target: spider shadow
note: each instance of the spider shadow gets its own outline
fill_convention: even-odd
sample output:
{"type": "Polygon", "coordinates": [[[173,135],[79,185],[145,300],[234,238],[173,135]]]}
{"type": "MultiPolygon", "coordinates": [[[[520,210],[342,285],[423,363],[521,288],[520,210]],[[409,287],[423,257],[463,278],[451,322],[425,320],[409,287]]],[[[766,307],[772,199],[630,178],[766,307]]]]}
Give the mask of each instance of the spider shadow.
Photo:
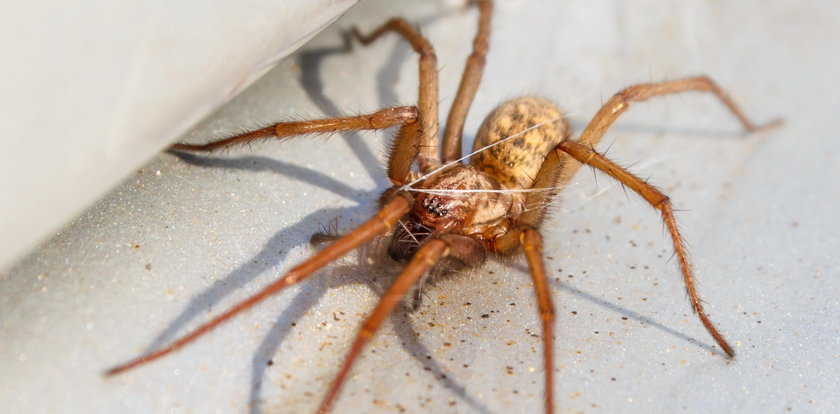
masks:
{"type": "MultiPolygon", "coordinates": [[[[297,246],[308,242],[299,235],[305,234],[313,222],[325,223],[343,213],[348,213],[347,209],[322,209],[308,215],[294,225],[275,233],[265,244],[261,251],[225,276],[217,281],[208,289],[194,297],[168,327],[154,339],[147,349],[149,351],[159,348],[170,342],[187,324],[206,309],[252,280],[262,273],[284,262],[288,252],[287,246],[297,246]]],[[[197,155],[180,151],[168,151],[181,160],[195,166],[206,168],[238,169],[255,172],[269,170],[281,175],[286,175],[331,191],[339,195],[353,199],[359,202],[369,196],[325,174],[282,161],[260,156],[247,156],[229,159],[212,156],[197,155]]],[[[300,81],[311,98],[328,113],[337,113],[337,108],[323,94],[323,86],[317,78],[318,68],[323,57],[336,53],[346,53],[350,51],[349,37],[345,35],[342,46],[301,53],[301,61],[303,68],[300,81]]],[[[361,140],[357,133],[352,137],[343,137],[356,156],[366,161],[364,165],[378,165],[379,161],[361,140]]],[[[369,168],[368,172],[373,177],[381,177],[381,171],[369,168]]]]}
{"type": "MultiPolygon", "coordinates": [[[[333,101],[328,98],[324,92],[324,86],[320,76],[321,61],[328,56],[351,53],[353,49],[351,35],[345,32],[342,36],[342,45],[335,47],[313,49],[301,52],[297,56],[297,60],[301,69],[299,81],[309,97],[321,110],[325,115],[333,117],[346,116],[333,101]]],[[[379,189],[390,185],[385,178],[381,166],[381,162],[366,143],[359,132],[349,132],[341,135],[342,139],[348,146],[356,157],[367,170],[369,176],[375,180],[379,189]]]]}
{"type": "MultiPolygon", "coordinates": [[[[650,326],[688,343],[692,345],[721,356],[727,359],[727,355],[715,347],[702,342],[695,338],[673,329],[650,317],[646,316],[574,287],[566,283],[549,278],[550,283],[564,291],[568,292],[579,298],[583,299],[600,307],[637,321],[645,325],[650,326]]],[[[517,263],[511,267],[523,272],[530,274],[530,269],[525,264],[517,263]]]]}
{"type": "Polygon", "coordinates": [[[311,223],[327,223],[343,214],[357,217],[370,210],[371,192],[356,189],[323,173],[288,163],[284,161],[261,156],[245,156],[234,158],[221,158],[178,151],[168,152],[188,164],[204,168],[235,169],[254,172],[272,171],[279,175],[287,176],[332,192],[335,194],[355,201],[357,206],[349,209],[343,208],[321,209],[308,215],[293,225],[277,232],[267,241],[259,252],[222,278],[215,281],[211,286],[192,298],[188,304],[166,329],[157,336],[146,349],[147,352],[163,347],[174,339],[191,321],[225,297],[256,278],[261,274],[285,262],[289,250],[288,246],[297,246],[305,243],[309,240],[301,235],[318,231],[311,223]]]}
{"type": "Polygon", "coordinates": [[[377,277],[360,280],[353,278],[336,277],[335,273],[366,273],[364,267],[360,265],[351,265],[344,268],[333,266],[323,271],[329,275],[320,275],[314,280],[310,278],[301,283],[300,291],[285,308],[273,323],[271,328],[264,336],[253,356],[251,363],[251,386],[249,398],[249,414],[261,414],[262,392],[262,386],[268,370],[273,365],[280,346],[295,329],[295,322],[303,319],[307,312],[318,304],[328,291],[359,283],[365,284],[372,290],[380,295],[385,291],[377,277]]]}
{"type": "Polygon", "coordinates": [[[315,170],[299,166],[280,160],[267,157],[250,155],[233,158],[220,158],[203,156],[185,152],[171,150],[169,153],[181,161],[194,166],[205,168],[215,168],[227,170],[240,170],[252,172],[259,172],[270,171],[329,191],[335,194],[356,202],[361,206],[373,198],[372,193],[354,188],[328,175],[315,170]]]}
{"type": "MultiPolygon", "coordinates": [[[[342,213],[347,213],[346,209],[322,209],[308,215],[297,223],[274,234],[264,245],[261,251],[217,281],[211,286],[191,299],[182,312],[151,343],[147,348],[147,352],[157,349],[171,342],[189,323],[208,308],[266,271],[284,262],[288,253],[288,246],[297,246],[308,241],[299,235],[307,233],[312,222],[326,222],[342,213]]],[[[360,199],[365,198],[359,191],[327,175],[311,169],[296,166],[283,161],[260,156],[245,156],[232,159],[200,155],[179,151],[168,151],[185,163],[205,168],[237,169],[254,172],[269,170],[281,175],[285,175],[331,191],[338,195],[355,200],[362,204],[360,199]]],[[[314,81],[308,73],[319,62],[320,58],[328,54],[349,51],[349,38],[345,37],[344,45],[337,48],[315,51],[302,72],[301,81],[314,101],[321,102],[323,107],[328,102],[321,91],[323,86],[314,81]]],[[[368,161],[364,165],[371,165],[370,159],[375,157],[365,145],[356,145],[362,140],[343,137],[357,156],[368,161]]],[[[369,169],[370,176],[379,177],[381,173],[369,169]]],[[[334,112],[338,110],[333,105],[330,109],[334,112]]],[[[379,164],[377,159],[373,164],[379,164]]]]}
{"type": "MultiPolygon", "coordinates": [[[[297,223],[281,230],[276,233],[266,242],[260,251],[223,277],[218,279],[208,288],[193,297],[179,315],[153,340],[144,353],[150,352],[168,344],[193,320],[207,311],[224,298],[266,272],[285,262],[289,251],[289,246],[297,246],[309,242],[300,235],[313,232],[312,222],[328,223],[330,219],[348,213],[348,209],[329,208],[318,210],[308,215],[297,223]]],[[[358,208],[349,210],[355,215],[358,208]]]]}
{"type": "MultiPolygon", "coordinates": [[[[354,46],[354,40],[349,31],[345,30],[341,33],[341,44],[337,46],[311,49],[300,52],[295,57],[301,69],[299,81],[309,97],[326,116],[336,117],[348,115],[324,93],[324,84],[321,77],[320,70],[322,60],[332,56],[352,53],[355,47],[366,47],[358,45],[354,46]]],[[[396,105],[401,101],[393,86],[398,83],[401,67],[414,53],[410,46],[404,41],[397,41],[394,45],[385,62],[375,75],[378,80],[377,94],[380,108],[396,105]]],[[[342,134],[342,138],[357,158],[366,168],[371,178],[375,180],[379,188],[385,188],[391,185],[383,173],[381,160],[372,152],[359,132],[349,132],[342,134]]],[[[443,11],[417,21],[418,26],[426,25],[445,16],[451,12],[443,11]]]]}

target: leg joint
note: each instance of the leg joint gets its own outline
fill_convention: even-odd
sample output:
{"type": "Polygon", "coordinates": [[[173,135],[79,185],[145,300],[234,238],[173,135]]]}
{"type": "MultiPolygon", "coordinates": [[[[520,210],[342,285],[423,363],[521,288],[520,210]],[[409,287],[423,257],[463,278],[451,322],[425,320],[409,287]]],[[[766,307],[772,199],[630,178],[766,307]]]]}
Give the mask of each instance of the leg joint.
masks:
{"type": "Polygon", "coordinates": [[[414,106],[403,106],[384,109],[373,114],[370,118],[370,124],[373,129],[381,129],[403,123],[415,121],[418,117],[419,110],[414,106]]]}
{"type": "Polygon", "coordinates": [[[544,322],[551,322],[555,320],[555,317],[556,313],[554,308],[552,304],[549,303],[548,306],[540,310],[540,319],[544,322]]]}
{"type": "Polygon", "coordinates": [[[658,200],[652,200],[652,203],[656,209],[662,211],[667,208],[671,207],[670,197],[658,191],[657,192],[658,200]]]}

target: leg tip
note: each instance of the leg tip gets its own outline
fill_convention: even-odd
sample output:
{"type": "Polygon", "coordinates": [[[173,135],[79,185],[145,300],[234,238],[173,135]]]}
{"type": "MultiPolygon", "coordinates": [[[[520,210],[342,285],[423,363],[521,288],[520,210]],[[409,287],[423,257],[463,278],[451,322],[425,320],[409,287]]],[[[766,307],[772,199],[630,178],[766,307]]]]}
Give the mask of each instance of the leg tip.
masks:
{"type": "Polygon", "coordinates": [[[735,358],[735,353],[733,349],[727,343],[723,343],[719,345],[721,345],[727,359],[730,360],[734,360],[735,358]]]}
{"type": "Polygon", "coordinates": [[[752,127],[747,131],[751,134],[756,133],[762,133],[773,129],[778,128],[784,125],[784,118],[776,118],[763,124],[752,127]]]}

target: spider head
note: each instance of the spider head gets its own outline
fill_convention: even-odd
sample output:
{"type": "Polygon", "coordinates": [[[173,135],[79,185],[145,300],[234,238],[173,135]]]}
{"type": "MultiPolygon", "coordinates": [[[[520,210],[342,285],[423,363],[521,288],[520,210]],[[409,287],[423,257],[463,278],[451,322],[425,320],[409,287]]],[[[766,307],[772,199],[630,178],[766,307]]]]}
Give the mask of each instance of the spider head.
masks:
{"type": "Polygon", "coordinates": [[[463,224],[467,214],[468,208],[463,198],[453,197],[436,193],[424,193],[415,199],[414,214],[422,224],[433,229],[439,233],[446,233],[451,232],[459,227],[463,224]]]}

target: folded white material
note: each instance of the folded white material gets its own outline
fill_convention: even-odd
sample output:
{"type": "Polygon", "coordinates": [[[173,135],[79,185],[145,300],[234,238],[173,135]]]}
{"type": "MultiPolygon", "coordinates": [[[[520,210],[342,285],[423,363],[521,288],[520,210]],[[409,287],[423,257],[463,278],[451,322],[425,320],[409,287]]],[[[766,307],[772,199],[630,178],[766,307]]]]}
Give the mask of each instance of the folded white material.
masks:
{"type": "Polygon", "coordinates": [[[90,0],[82,4],[38,0],[7,5],[0,20],[0,49],[5,53],[0,70],[0,175],[0,268],[60,226],[149,158],[342,14],[359,0],[300,0],[231,2],[215,0],[191,2],[121,1],[90,0]]]}

